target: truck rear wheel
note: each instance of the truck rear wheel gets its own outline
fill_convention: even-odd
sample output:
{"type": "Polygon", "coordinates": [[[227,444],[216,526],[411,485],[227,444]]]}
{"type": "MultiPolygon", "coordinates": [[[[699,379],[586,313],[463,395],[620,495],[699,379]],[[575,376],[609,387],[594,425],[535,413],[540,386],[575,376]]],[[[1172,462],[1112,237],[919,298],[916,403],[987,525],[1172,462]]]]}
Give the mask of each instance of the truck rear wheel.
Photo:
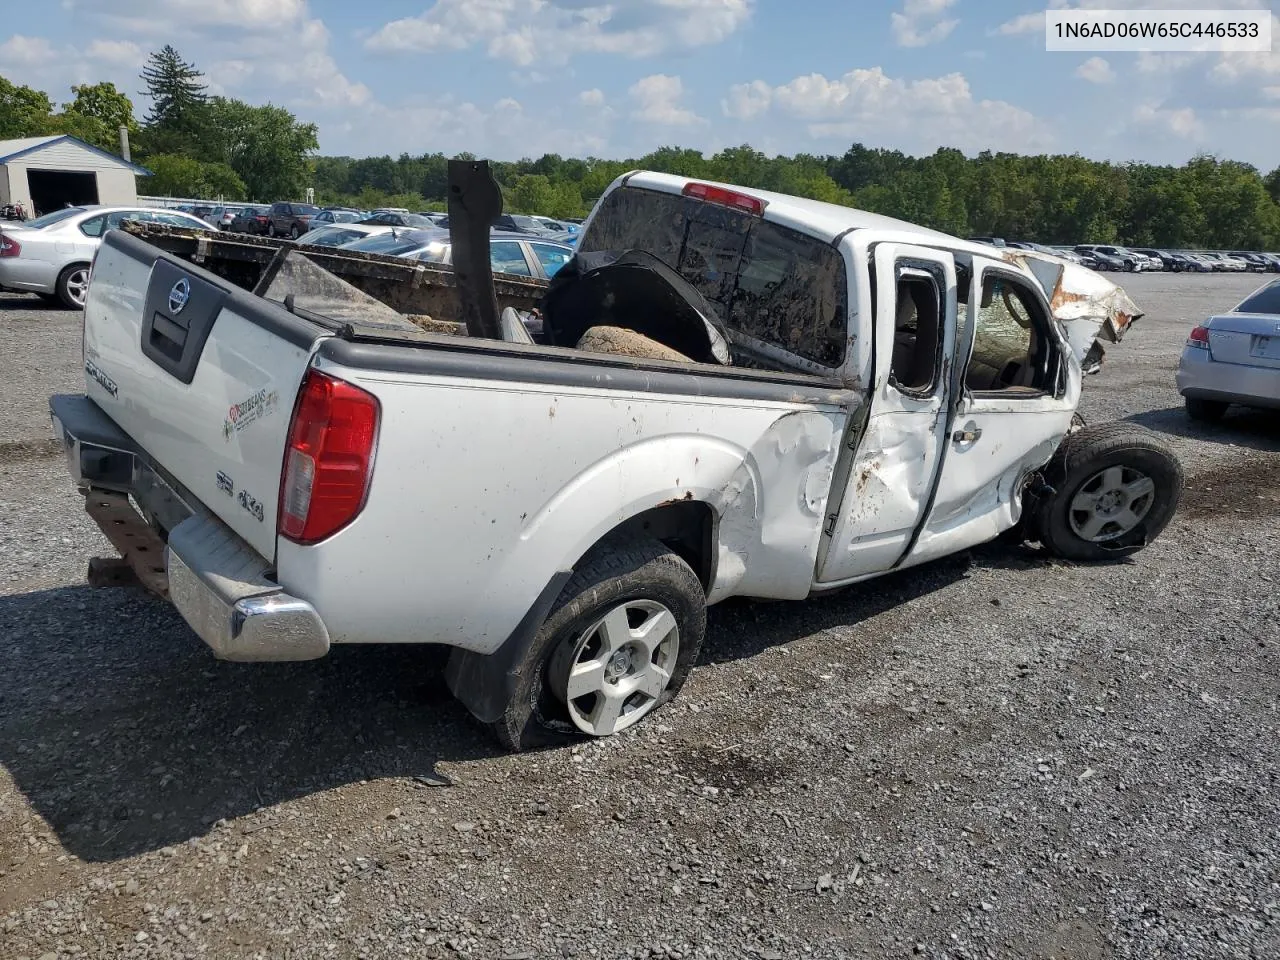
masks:
{"type": "Polygon", "coordinates": [[[506,748],[515,751],[562,742],[576,735],[607,737],[639,722],[677,695],[697,658],[706,630],[705,592],[696,574],[683,559],[655,540],[627,540],[605,544],[588,554],[576,569],[516,670],[521,679],[503,714],[491,727],[506,748]]]}
{"type": "Polygon", "coordinates": [[[1173,452],[1150,431],[1139,426],[1123,423],[1086,427],[1068,435],[1043,473],[1053,492],[1038,503],[1033,525],[1043,546],[1059,557],[1079,561],[1110,560],[1137,551],[1156,538],[1174,516],[1183,488],[1183,469],[1173,452]]]}

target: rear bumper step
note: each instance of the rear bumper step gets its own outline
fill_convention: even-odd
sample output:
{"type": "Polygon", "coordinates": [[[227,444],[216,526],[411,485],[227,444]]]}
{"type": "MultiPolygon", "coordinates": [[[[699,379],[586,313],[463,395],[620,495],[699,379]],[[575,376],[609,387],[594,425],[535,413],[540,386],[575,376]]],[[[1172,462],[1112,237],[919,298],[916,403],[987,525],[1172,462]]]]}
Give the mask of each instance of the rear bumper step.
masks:
{"type": "Polygon", "coordinates": [[[87,397],[61,395],[49,400],[54,432],[66,451],[69,473],[86,494],[86,510],[133,569],[144,586],[170,599],[190,626],[220,659],[239,661],[294,661],[323,657],[330,647],[329,631],[310,603],[287,594],[270,577],[270,563],[155,468],[138,445],[87,397]],[[130,497],[167,532],[167,544],[130,502],[130,497]],[[157,561],[163,551],[163,569],[157,561]]]}

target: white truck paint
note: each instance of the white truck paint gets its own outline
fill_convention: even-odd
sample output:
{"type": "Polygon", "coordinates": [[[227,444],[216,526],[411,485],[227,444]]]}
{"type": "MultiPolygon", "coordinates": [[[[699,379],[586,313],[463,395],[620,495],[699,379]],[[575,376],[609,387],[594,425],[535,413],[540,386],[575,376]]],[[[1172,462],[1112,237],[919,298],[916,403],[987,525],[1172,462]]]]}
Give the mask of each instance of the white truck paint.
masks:
{"type": "MultiPolygon", "coordinates": [[[[85,317],[86,407],[55,397],[54,423],[70,450],[73,476],[87,489],[128,491],[167,542],[173,596],[184,616],[220,656],[236,659],[294,659],[323,655],[331,643],[438,642],[485,657],[501,652],[513,677],[512,643],[529,641],[568,577],[592,550],[638,517],[709,517],[701,570],[707,605],[735,595],[793,600],[929,560],[990,539],[1019,522],[1026,486],[1067,436],[1080,393],[1083,359],[1099,335],[1116,341],[1137,312],[1121,291],[1080,267],[1017,250],[1004,252],[856,210],[758,191],[711,185],[760,210],[756,219],[825,245],[838,256],[843,309],[829,303],[844,359],[833,368],[729,323],[732,342],[775,362],[776,372],[590,355],[568,349],[436,336],[392,344],[335,337],[336,329],[245,293],[131,238],[110,234],[95,263],[85,317]],[[350,524],[318,543],[303,545],[278,532],[278,506],[292,411],[307,371],[319,371],[371,393],[379,407],[376,450],[364,504],[350,524]],[[973,389],[975,337],[988,349],[987,317],[999,295],[1011,314],[1030,313],[1027,360],[994,389],[973,389]],[[151,337],[176,355],[206,314],[209,334],[187,381],[139,347],[151,337]],[[139,487],[142,476],[180,505],[172,528],[139,487]],[[1055,317],[1051,301],[1068,305],[1069,329],[1055,317]],[[189,331],[164,325],[187,310],[189,331]],[[922,383],[903,386],[908,366],[921,372],[922,383]]],[[[581,251],[608,235],[642,247],[648,225],[609,221],[629,202],[694,204],[684,178],[637,172],[613,184],[584,227],[581,251]]],[[[608,730],[620,729],[638,710],[619,707],[608,730]]],[[[467,702],[486,721],[496,719],[478,696],[467,702]]],[[[734,283],[742,286],[751,266],[743,253],[734,283]]]]}

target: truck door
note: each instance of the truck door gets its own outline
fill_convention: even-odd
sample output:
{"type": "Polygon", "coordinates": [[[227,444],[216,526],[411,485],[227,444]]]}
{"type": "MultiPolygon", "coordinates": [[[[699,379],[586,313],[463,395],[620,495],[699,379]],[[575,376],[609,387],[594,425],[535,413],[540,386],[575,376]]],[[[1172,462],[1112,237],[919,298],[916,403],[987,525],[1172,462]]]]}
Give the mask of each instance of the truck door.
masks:
{"type": "Polygon", "coordinates": [[[975,257],[968,288],[957,353],[954,412],[929,515],[903,566],[918,564],[988,540],[1015,525],[1020,517],[1020,488],[1027,475],[1048,461],[1068,431],[1080,393],[1080,375],[1073,371],[1069,348],[1038,285],[1006,264],[975,257]]]}
{"type": "Polygon", "coordinates": [[[956,333],[956,274],[952,254],[921,247],[885,243],[874,247],[873,286],[873,368],[868,417],[857,449],[836,476],[843,477],[843,497],[832,494],[817,582],[833,585],[893,569],[904,556],[925,517],[943,452],[951,386],[951,365],[956,333]]]}

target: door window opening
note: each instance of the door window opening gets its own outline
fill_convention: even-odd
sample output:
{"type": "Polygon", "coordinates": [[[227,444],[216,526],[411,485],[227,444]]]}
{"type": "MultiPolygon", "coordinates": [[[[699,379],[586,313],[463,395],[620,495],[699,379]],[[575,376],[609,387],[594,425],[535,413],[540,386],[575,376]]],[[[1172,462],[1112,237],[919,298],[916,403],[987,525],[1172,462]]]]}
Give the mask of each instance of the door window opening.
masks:
{"type": "Polygon", "coordinates": [[[899,390],[916,395],[927,396],[933,392],[936,384],[942,329],[942,297],[938,283],[932,275],[923,271],[900,271],[898,278],[893,352],[890,367],[890,379],[899,390]]]}
{"type": "Polygon", "coordinates": [[[981,296],[974,320],[973,347],[965,378],[967,390],[976,393],[1016,393],[1038,395],[1052,391],[1055,377],[1051,341],[1045,330],[1045,319],[1039,303],[1017,279],[1001,272],[988,272],[984,274],[981,296]]]}

